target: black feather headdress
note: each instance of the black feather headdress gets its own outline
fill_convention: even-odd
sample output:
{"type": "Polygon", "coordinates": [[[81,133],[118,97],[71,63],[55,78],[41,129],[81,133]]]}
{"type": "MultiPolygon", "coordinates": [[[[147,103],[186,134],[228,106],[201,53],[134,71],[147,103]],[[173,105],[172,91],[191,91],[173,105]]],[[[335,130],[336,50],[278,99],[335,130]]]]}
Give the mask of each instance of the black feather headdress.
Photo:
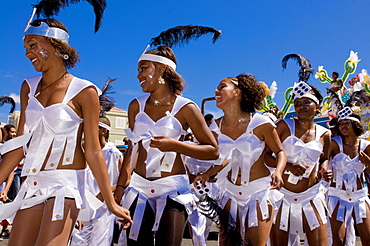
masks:
{"type": "Polygon", "coordinates": [[[327,94],[330,94],[331,98],[331,102],[332,106],[333,107],[338,111],[342,110],[344,108],[344,104],[343,106],[342,102],[337,93],[332,90],[328,88],[327,89],[327,94]]]}
{"type": "Polygon", "coordinates": [[[109,111],[113,108],[115,104],[115,100],[110,96],[107,94],[114,94],[111,83],[117,79],[114,79],[108,78],[104,86],[103,86],[101,95],[99,96],[100,106],[101,107],[100,112],[100,116],[105,116],[105,113],[109,111]]]}
{"type": "Polygon", "coordinates": [[[307,82],[310,76],[313,72],[313,68],[311,68],[311,65],[309,60],[303,56],[298,54],[288,54],[290,55],[286,55],[282,60],[282,66],[285,70],[287,65],[288,60],[292,59],[296,61],[299,64],[300,68],[298,75],[299,76],[299,80],[298,82],[302,81],[307,82]]]}
{"type": "MultiPolygon", "coordinates": [[[[49,18],[51,17],[59,14],[61,8],[65,8],[69,6],[70,4],[74,4],[80,2],[80,0],[42,0],[37,4],[33,6],[36,8],[36,14],[38,18],[41,16],[46,16],[44,17],[49,18]]],[[[93,6],[94,12],[96,17],[95,22],[95,31],[96,33],[99,29],[102,21],[103,13],[107,5],[105,0],[85,0],[93,6]]]]}
{"type": "Polygon", "coordinates": [[[179,44],[183,44],[188,43],[192,39],[197,39],[205,35],[209,34],[213,34],[212,43],[216,42],[221,35],[221,31],[210,27],[199,26],[189,25],[184,26],[178,26],[167,30],[162,32],[158,36],[151,39],[150,46],[155,46],[164,45],[170,47],[179,44]]]}
{"type": "Polygon", "coordinates": [[[13,113],[13,112],[15,108],[15,102],[13,98],[8,96],[1,96],[0,99],[0,105],[2,106],[6,103],[7,103],[11,104],[11,108],[9,113],[13,113]]]}

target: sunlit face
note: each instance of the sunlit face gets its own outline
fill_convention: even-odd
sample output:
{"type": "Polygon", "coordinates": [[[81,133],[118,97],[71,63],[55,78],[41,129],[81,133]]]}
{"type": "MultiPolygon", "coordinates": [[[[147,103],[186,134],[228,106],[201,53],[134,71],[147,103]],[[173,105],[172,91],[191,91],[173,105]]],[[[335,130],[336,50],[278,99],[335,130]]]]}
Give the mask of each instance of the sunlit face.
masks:
{"type": "Polygon", "coordinates": [[[296,98],[294,101],[294,105],[295,111],[298,117],[298,118],[307,119],[312,118],[314,117],[319,105],[315,103],[312,99],[306,97],[302,97],[300,98],[296,98]]]}
{"type": "Polygon", "coordinates": [[[349,119],[343,119],[338,122],[339,130],[342,134],[344,136],[352,135],[353,133],[355,136],[355,132],[353,128],[352,121],[349,119]]]}
{"type": "Polygon", "coordinates": [[[31,61],[36,71],[41,72],[45,71],[50,65],[53,56],[54,59],[55,57],[55,50],[51,44],[45,39],[45,37],[38,35],[26,35],[24,39],[24,46],[26,50],[25,56],[31,61]]]}
{"type": "Polygon", "coordinates": [[[161,74],[160,74],[159,70],[159,66],[155,66],[154,62],[150,61],[143,60],[139,62],[138,67],[138,73],[137,78],[139,81],[143,92],[151,92],[156,88],[158,87],[158,79],[161,74]]]}
{"type": "Polygon", "coordinates": [[[216,106],[221,109],[223,108],[223,105],[225,105],[229,102],[234,100],[238,97],[240,97],[240,93],[238,91],[239,89],[232,83],[230,78],[225,78],[219,83],[218,87],[214,90],[216,102],[216,106]]]}
{"type": "Polygon", "coordinates": [[[11,127],[8,132],[8,139],[12,139],[16,137],[16,129],[13,127],[11,127]]]}

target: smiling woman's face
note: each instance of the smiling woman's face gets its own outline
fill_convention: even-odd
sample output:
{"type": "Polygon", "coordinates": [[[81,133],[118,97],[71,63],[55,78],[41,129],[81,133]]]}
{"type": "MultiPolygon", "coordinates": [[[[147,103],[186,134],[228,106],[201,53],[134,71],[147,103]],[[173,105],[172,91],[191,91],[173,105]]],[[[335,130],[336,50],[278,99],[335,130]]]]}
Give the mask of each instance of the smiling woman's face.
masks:
{"type": "Polygon", "coordinates": [[[55,54],[55,50],[51,44],[45,39],[45,37],[37,35],[26,35],[24,39],[24,46],[26,51],[25,55],[32,63],[32,64],[37,72],[42,72],[46,70],[47,65],[55,54]]]}

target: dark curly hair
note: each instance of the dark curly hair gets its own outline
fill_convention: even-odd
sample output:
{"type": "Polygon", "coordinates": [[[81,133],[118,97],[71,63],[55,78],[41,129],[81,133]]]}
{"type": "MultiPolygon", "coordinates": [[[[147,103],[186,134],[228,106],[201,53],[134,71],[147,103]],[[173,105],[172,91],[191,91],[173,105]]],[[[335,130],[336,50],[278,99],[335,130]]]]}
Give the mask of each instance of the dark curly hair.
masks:
{"type": "MultiPolygon", "coordinates": [[[[360,123],[362,118],[358,115],[354,113],[349,116],[350,117],[352,117],[358,119],[360,122],[354,121],[355,120],[351,120],[351,123],[355,133],[357,137],[362,135],[364,132],[365,131],[363,125],[360,123]]],[[[339,131],[339,126],[340,120],[338,120],[336,124],[335,129],[337,132],[339,136],[344,137],[340,130],[339,131]]]]}
{"type": "Polygon", "coordinates": [[[311,88],[314,96],[319,100],[319,104],[321,104],[323,100],[323,97],[320,91],[320,90],[315,87],[311,85],[309,85],[311,88]]]}
{"type": "MultiPolygon", "coordinates": [[[[79,62],[79,56],[77,52],[74,48],[58,39],[55,38],[45,37],[56,50],[61,54],[66,54],[70,57],[66,60],[63,59],[64,63],[64,64],[67,69],[75,67],[75,63],[79,62]]],[[[49,27],[53,27],[61,29],[67,32],[68,34],[68,30],[63,23],[55,19],[35,19],[30,25],[35,27],[40,26],[42,22],[46,23],[49,27]]]]}
{"type": "Polygon", "coordinates": [[[263,87],[260,82],[255,78],[257,77],[251,74],[242,74],[240,75],[239,75],[235,78],[228,78],[232,80],[232,81],[236,79],[238,84],[234,83],[233,83],[236,87],[236,88],[240,89],[242,97],[241,100],[241,107],[242,111],[249,112],[254,112],[262,106],[264,98],[266,97],[266,93],[263,87]]]}
{"type": "MultiPolygon", "coordinates": [[[[183,90],[184,90],[184,85],[186,84],[184,80],[172,67],[168,66],[166,66],[166,68],[163,73],[163,79],[169,83],[170,88],[172,92],[178,95],[181,95],[183,90]]],[[[159,46],[158,48],[148,51],[147,54],[152,54],[165,57],[171,60],[177,64],[176,58],[174,53],[170,47],[164,46],[159,46]]],[[[156,65],[156,62],[153,63],[156,65]]]]}

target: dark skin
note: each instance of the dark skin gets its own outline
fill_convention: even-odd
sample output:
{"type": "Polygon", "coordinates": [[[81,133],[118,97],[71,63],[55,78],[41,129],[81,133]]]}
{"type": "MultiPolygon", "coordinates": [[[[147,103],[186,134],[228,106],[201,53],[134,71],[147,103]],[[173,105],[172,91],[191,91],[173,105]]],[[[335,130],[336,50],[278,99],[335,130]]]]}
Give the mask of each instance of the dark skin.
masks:
{"type": "MultiPolygon", "coordinates": [[[[126,227],[130,225],[131,221],[128,210],[117,205],[113,198],[105,165],[104,157],[101,151],[96,130],[98,123],[99,109],[100,107],[96,89],[92,87],[88,87],[83,90],[69,102],[67,104],[78,116],[84,120],[80,126],[78,132],[74,160],[73,164],[67,166],[63,166],[59,163],[57,169],[67,168],[77,170],[85,168],[87,162],[94,174],[109,210],[119,217],[124,218],[123,222],[126,227]],[[85,143],[84,150],[81,147],[82,134],[84,134],[85,143]]],[[[66,206],[64,219],[55,223],[51,221],[53,203],[55,199],[46,200],[45,204],[40,204],[30,208],[18,211],[14,221],[13,230],[17,232],[12,234],[9,241],[9,245],[48,245],[53,243],[56,245],[66,245],[73,226],[77,218],[78,210],[73,200],[65,201],[66,206]],[[27,226],[30,222],[32,220],[32,226],[27,226]]],[[[68,87],[74,76],[66,72],[63,59],[55,55],[55,49],[43,36],[35,35],[26,35],[24,41],[24,46],[26,50],[25,56],[31,61],[35,71],[42,73],[42,79],[39,83],[35,93],[42,91],[37,98],[39,102],[44,108],[56,104],[61,103],[68,87]]],[[[3,161],[0,166],[0,182],[6,179],[7,175],[11,172],[24,156],[23,149],[19,148],[5,154],[3,161]]],[[[17,135],[19,136],[24,134],[25,119],[25,113],[28,102],[28,96],[30,89],[27,82],[23,82],[20,94],[21,104],[21,115],[17,135]]],[[[50,153],[49,151],[42,168],[44,168],[50,153]]]]}
{"type": "MultiPolygon", "coordinates": [[[[235,140],[245,133],[251,119],[251,113],[242,111],[240,106],[241,96],[240,89],[236,88],[229,78],[224,78],[219,84],[215,92],[216,106],[224,111],[224,115],[221,122],[221,118],[216,120],[216,124],[220,127],[222,133],[235,140]]],[[[286,160],[286,155],[284,151],[275,129],[271,124],[267,123],[254,128],[253,133],[259,140],[263,141],[273,150],[277,157],[278,161],[278,167],[275,172],[271,176],[271,189],[278,189],[283,185],[282,174],[286,160]]],[[[245,228],[247,228],[245,235],[246,240],[248,240],[254,245],[265,245],[268,239],[268,235],[273,221],[270,219],[263,220],[260,211],[257,209],[258,226],[248,228],[248,220],[242,222],[237,220],[238,228],[241,223],[245,223],[245,228]]],[[[257,161],[252,164],[250,171],[250,181],[256,180],[270,175],[269,169],[265,166],[264,159],[264,155],[261,155],[257,161]]],[[[214,166],[207,170],[207,172],[199,174],[195,179],[194,183],[201,179],[203,187],[208,180],[229,164],[226,160],[222,165],[214,166]]],[[[226,245],[229,243],[227,240],[220,238],[219,245],[226,245]]],[[[228,201],[223,210],[229,212],[231,201],[228,201]]],[[[240,169],[235,185],[241,185],[240,169]]],[[[273,211],[270,206],[271,219],[273,216],[273,211]]],[[[231,180],[231,172],[229,172],[228,179],[231,180]]]]}
{"type": "MultiPolygon", "coordinates": [[[[184,106],[175,116],[181,124],[184,130],[191,128],[193,133],[198,140],[200,144],[191,144],[176,140],[166,136],[152,136],[150,147],[157,148],[162,151],[173,151],[179,153],[176,158],[173,168],[171,172],[162,172],[160,177],[165,177],[180,174],[185,174],[186,170],[183,162],[179,154],[183,154],[200,159],[216,159],[218,155],[217,143],[205,122],[203,116],[199,110],[194,104],[191,103],[184,106]]],[[[141,61],[138,66],[139,73],[137,77],[139,79],[143,91],[150,93],[150,97],[147,101],[144,112],[155,122],[166,116],[166,111],[171,111],[175,101],[176,95],[172,93],[168,83],[162,85],[157,82],[158,78],[164,71],[165,65],[148,61],[141,61]],[[157,99],[166,98],[158,105],[154,105],[153,98],[157,99]]],[[[117,189],[115,195],[116,200],[119,202],[123,194],[122,186],[126,187],[129,183],[131,174],[133,170],[142,177],[146,177],[146,151],[140,143],[134,167],[130,167],[130,158],[132,149],[130,141],[129,148],[124,159],[119,180],[117,189]]],[[[135,118],[139,111],[139,105],[136,99],[130,103],[128,112],[129,124],[130,129],[134,129],[135,118]]]]}
{"type": "MultiPolygon", "coordinates": [[[[357,156],[359,157],[359,161],[363,163],[365,167],[364,172],[369,173],[370,171],[370,146],[367,146],[364,151],[359,152],[360,141],[354,130],[351,120],[343,119],[338,122],[339,126],[339,130],[342,134],[343,152],[345,154],[352,159],[357,156]]],[[[338,211],[338,205],[334,210],[330,220],[332,231],[336,231],[338,233],[333,233],[333,245],[345,245],[346,230],[344,223],[340,221],[336,220],[338,211]]],[[[363,218],[363,222],[358,224],[355,223],[359,232],[362,245],[367,245],[370,241],[370,209],[369,204],[366,203],[366,218],[363,218]]],[[[340,153],[340,149],[338,143],[332,139],[332,143],[330,151],[330,157],[333,158],[340,153]]],[[[363,180],[357,177],[356,184],[357,182],[357,190],[364,188],[364,184],[363,180]]],[[[330,185],[332,187],[336,187],[337,183],[333,180],[330,185]]],[[[347,190],[343,181],[342,186],[342,190],[347,190]]],[[[353,218],[356,219],[353,213],[353,218]]]]}
{"type": "MultiPolygon", "coordinates": [[[[305,143],[307,143],[315,140],[316,134],[316,128],[313,121],[315,116],[315,112],[320,107],[311,98],[302,97],[294,100],[295,111],[298,117],[295,120],[295,136],[300,139],[305,143]]],[[[323,178],[328,181],[330,180],[332,175],[330,170],[328,170],[328,159],[330,147],[330,134],[327,132],[320,137],[319,141],[323,146],[323,151],[320,157],[319,164],[319,170],[313,170],[308,178],[303,178],[295,185],[287,182],[289,174],[283,174],[284,188],[293,192],[299,193],[304,191],[318,183],[320,178],[323,178]]],[[[303,217],[303,224],[309,244],[310,245],[327,245],[326,230],[326,225],[320,221],[320,226],[312,231],[310,229],[304,215],[303,217]]],[[[287,245],[288,241],[288,233],[279,229],[281,209],[277,215],[277,219],[271,230],[271,245],[287,245]]],[[[295,175],[300,176],[304,174],[308,166],[300,163],[291,163],[287,162],[286,169],[295,175]]],[[[282,142],[291,135],[289,128],[285,122],[281,121],[277,123],[277,130],[279,137],[282,142]]],[[[266,164],[272,167],[276,166],[275,159],[271,154],[271,152],[267,148],[265,156],[266,164]]]]}
{"type": "MultiPolygon", "coordinates": [[[[150,147],[158,149],[163,152],[171,151],[177,153],[171,172],[161,172],[160,177],[152,177],[148,179],[158,179],[180,174],[186,174],[185,166],[181,157],[181,154],[200,159],[212,160],[217,159],[219,154],[216,140],[207,126],[203,116],[198,108],[192,103],[184,105],[174,116],[180,123],[184,131],[190,128],[199,142],[191,144],[187,143],[165,136],[151,136],[150,147]]],[[[155,122],[166,116],[166,112],[172,110],[177,96],[172,92],[168,80],[163,84],[158,83],[158,79],[164,72],[166,65],[145,60],[138,63],[138,79],[143,92],[150,93],[150,96],[145,105],[144,112],[155,122]],[[158,105],[155,105],[155,100],[159,101],[158,105]]],[[[145,178],[146,176],[146,163],[147,153],[140,141],[138,150],[136,154],[134,162],[131,167],[130,159],[132,154],[132,144],[130,140],[128,150],[125,155],[116,190],[114,195],[117,202],[120,202],[124,193],[124,188],[129,185],[133,170],[137,174],[145,178]]],[[[169,235],[167,229],[171,228],[172,234],[168,237],[172,240],[181,242],[182,235],[185,225],[185,212],[180,209],[173,209],[163,214],[161,220],[157,233],[158,239],[155,241],[160,245],[167,245],[167,243],[161,241],[166,237],[162,234],[169,235]]],[[[130,103],[128,111],[129,127],[133,131],[135,123],[136,116],[139,112],[139,105],[136,99],[130,103]]],[[[145,240],[145,238],[151,238],[152,230],[143,230],[139,236],[138,241],[145,240]]]]}

